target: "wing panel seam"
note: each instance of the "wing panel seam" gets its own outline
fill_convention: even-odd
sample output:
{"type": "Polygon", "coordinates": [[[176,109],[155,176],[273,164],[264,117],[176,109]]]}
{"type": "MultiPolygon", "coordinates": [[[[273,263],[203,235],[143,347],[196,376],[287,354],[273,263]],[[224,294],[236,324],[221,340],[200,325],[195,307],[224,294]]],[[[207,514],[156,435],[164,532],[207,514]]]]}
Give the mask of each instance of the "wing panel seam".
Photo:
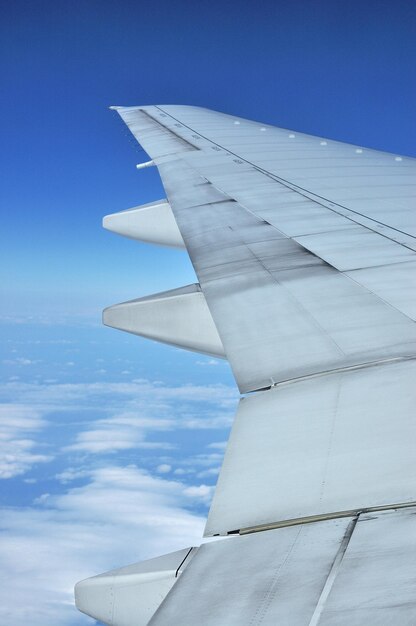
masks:
{"type": "Polygon", "coordinates": [[[207,141],[221,148],[232,155],[251,166],[256,170],[274,181],[325,208],[335,213],[368,230],[372,231],[389,240],[397,244],[414,251],[414,248],[402,242],[397,241],[385,233],[381,232],[375,228],[371,228],[354,219],[350,216],[341,213],[331,206],[327,206],[327,204],[335,205],[344,210],[355,214],[380,226],[388,228],[412,239],[416,239],[413,235],[370,217],[312,192],[297,185],[264,169],[222,145],[216,142],[182,122],[157,105],[156,108],[178,122],[191,131],[196,132],[207,141]]]}

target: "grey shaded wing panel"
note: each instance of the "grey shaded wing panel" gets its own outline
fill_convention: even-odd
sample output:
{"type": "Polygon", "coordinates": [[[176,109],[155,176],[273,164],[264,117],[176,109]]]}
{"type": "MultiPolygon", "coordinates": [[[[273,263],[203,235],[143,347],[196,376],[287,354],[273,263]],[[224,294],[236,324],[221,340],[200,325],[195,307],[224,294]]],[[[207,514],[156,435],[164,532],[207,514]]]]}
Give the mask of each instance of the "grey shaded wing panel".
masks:
{"type": "Polygon", "coordinates": [[[295,381],[268,391],[251,395],[241,400],[234,423],[204,533],[210,535],[309,517],[335,514],[400,503],[416,501],[416,465],[414,460],[416,388],[416,360],[388,363],[295,381]]]}
{"type": "Polygon", "coordinates": [[[114,107],[118,112],[135,137],[152,158],[173,154],[178,154],[190,150],[195,149],[193,145],[155,120],[145,111],[145,107],[114,107]]]}
{"type": "Polygon", "coordinates": [[[399,263],[390,265],[359,269],[352,271],[346,272],[346,275],[372,292],[389,304],[405,314],[411,319],[416,320],[416,261],[412,261],[407,263],[399,263]]]}
{"type": "Polygon", "coordinates": [[[209,173],[210,179],[215,184],[225,180],[230,189],[243,194],[254,191],[253,202],[258,197],[260,176],[270,189],[276,188],[275,182],[280,182],[282,186],[327,207],[331,211],[387,234],[405,238],[415,246],[416,160],[354,146],[269,126],[194,107],[180,106],[123,108],[117,110],[137,139],[153,157],[168,153],[161,148],[160,141],[170,132],[173,145],[178,137],[182,142],[176,151],[202,165],[201,159],[213,157],[218,167],[212,167],[209,173]],[[233,165],[235,170],[251,170],[251,179],[244,185],[233,186],[228,169],[233,165]],[[333,184],[318,189],[319,193],[313,188],[332,173],[333,184]],[[344,188],[345,202],[339,202],[338,192],[344,188]],[[303,186],[296,184],[301,177],[303,186]],[[135,122],[136,114],[141,123],[135,122]],[[223,163],[228,163],[226,172],[223,163]],[[356,150],[362,150],[357,156],[356,150]]]}
{"type": "Polygon", "coordinates": [[[166,125],[191,138],[192,132],[201,135],[199,142],[208,141],[230,152],[288,183],[374,220],[416,237],[416,159],[408,158],[282,129],[194,107],[175,106],[147,107],[149,115],[154,115],[166,125]],[[159,117],[164,113],[166,117],[159,117]]]}
{"type": "MultiPolygon", "coordinates": [[[[415,160],[274,128],[194,107],[169,106],[117,108],[120,115],[158,167],[172,212],[196,271],[220,344],[231,364],[241,392],[258,391],[241,399],[206,528],[206,536],[241,531],[242,535],[202,545],[182,573],[163,561],[126,569],[80,583],[79,608],[110,623],[128,626],[139,618],[154,626],[189,625],[265,626],[279,624],[310,626],[413,625],[416,621],[414,560],[416,556],[416,475],[413,445],[416,433],[414,414],[415,399],[416,293],[414,289],[416,172],[415,160]]],[[[158,307],[166,293],[133,303],[135,307],[158,307]]]]}
{"type": "Polygon", "coordinates": [[[382,266],[408,262],[416,259],[414,251],[402,246],[379,234],[369,231],[361,226],[356,225],[342,230],[318,233],[293,238],[305,248],[325,259],[330,265],[343,272],[350,270],[372,267],[382,266]]]}
{"type": "Polygon", "coordinates": [[[150,626],[171,626],[176,623],[185,626],[194,626],[199,623],[205,626],[250,626],[283,624],[293,626],[306,626],[310,621],[343,538],[350,522],[349,518],[312,525],[306,525],[270,531],[264,533],[232,538],[202,545],[172,591],[151,620],[150,626]]]}
{"type": "MultiPolygon", "coordinates": [[[[416,258],[414,250],[391,239],[399,235],[409,243],[409,237],[390,229],[378,232],[379,223],[345,209],[342,216],[341,209],[273,176],[238,158],[214,140],[225,141],[228,133],[234,133],[235,120],[217,113],[185,107],[175,108],[174,115],[182,108],[187,121],[185,125],[157,107],[145,107],[145,111],[134,109],[118,111],[128,122],[136,137],[156,160],[169,200],[197,273],[241,391],[251,391],[277,382],[323,370],[414,352],[415,329],[404,317],[413,316],[416,305],[416,291],[398,292],[396,288],[379,288],[384,265],[387,274],[398,274],[395,265],[409,266],[416,258]],[[159,145],[159,136],[164,141],[169,132],[174,146],[178,135],[183,141],[174,154],[159,145]],[[349,327],[344,333],[333,329],[337,321],[346,321],[349,327]],[[224,123],[233,126],[220,136],[212,135],[214,128],[223,128],[224,123]],[[381,267],[378,278],[360,270],[381,267]],[[357,273],[353,276],[335,276],[331,269],[357,273]],[[369,222],[371,229],[357,222],[356,218],[369,222]],[[285,326],[293,319],[297,319],[290,329],[285,326]],[[254,369],[248,360],[254,357],[256,364],[254,369]],[[309,294],[299,293],[304,287],[309,294]],[[275,243],[284,238],[290,241],[275,243]]],[[[374,153],[375,164],[381,167],[389,158],[397,166],[391,155],[374,153]]],[[[290,147],[289,152],[312,149],[310,137],[296,148],[290,147]]],[[[246,129],[242,135],[253,147],[257,145],[251,129],[246,129]]],[[[292,146],[286,132],[276,128],[279,141],[292,146]]],[[[351,150],[351,146],[339,144],[337,149],[351,150]]],[[[259,125],[249,123],[259,133],[259,125]]]]}
{"type": "Polygon", "coordinates": [[[402,626],[413,626],[416,622],[416,602],[415,598],[416,578],[416,508],[361,515],[352,536],[327,601],[322,609],[318,622],[319,626],[360,626],[367,623],[376,626],[389,626],[396,623],[402,626]]]}
{"type": "MultiPolygon", "coordinates": [[[[414,168],[414,160],[395,161],[394,156],[372,151],[352,152],[352,145],[320,143],[317,139],[266,127],[212,112],[184,107],[146,107],[133,131],[155,160],[171,206],[241,392],[253,391],[286,381],[368,364],[415,356],[416,290],[411,288],[415,259],[410,225],[404,219],[402,231],[387,215],[410,210],[406,195],[414,168]],[[355,192],[360,178],[363,191],[379,189],[382,212],[376,214],[371,193],[368,214],[336,203],[331,195],[319,196],[315,188],[300,187],[296,171],[313,184],[327,185],[326,175],[339,184],[336,168],[341,168],[355,192]],[[259,154],[265,149],[270,168],[261,167],[238,150],[259,154]],[[386,184],[397,188],[397,205],[389,208],[386,184]],[[161,127],[163,141],[172,133],[168,148],[158,146],[161,127]],[[328,147],[329,158],[317,153],[328,147]],[[385,185],[381,185],[377,172],[382,172],[385,185]],[[292,167],[294,179],[285,176],[292,167]]],[[[401,364],[318,377],[279,388],[267,394],[242,401],[207,525],[207,533],[226,533],[239,528],[415,499],[412,464],[408,447],[404,446],[404,455],[387,453],[395,434],[410,442],[414,436],[407,399],[413,398],[413,363],[406,361],[401,364]],[[376,439],[379,415],[386,439],[376,439]],[[257,470],[260,458],[267,470],[260,481],[257,470]],[[318,447],[310,446],[299,434],[306,432],[318,447]],[[304,497],[292,498],[305,485],[304,497]],[[393,418],[398,410],[400,414],[400,428],[393,418]],[[378,394],[378,375],[385,385],[378,394]],[[316,398],[321,403],[311,417],[316,398]],[[277,454],[281,440],[287,445],[277,454]],[[291,402],[280,404],[284,399],[288,393],[291,402]],[[352,399],[344,391],[352,388],[352,399]],[[403,377],[394,374],[402,367],[403,377]]],[[[136,112],[128,111],[133,126],[136,112]]]]}
{"type": "Polygon", "coordinates": [[[389,306],[376,295],[337,271],[320,257],[257,216],[200,177],[196,177],[195,171],[181,161],[169,159],[158,166],[170,202],[240,389],[243,393],[265,387],[277,382],[326,370],[364,363],[394,356],[405,356],[414,351],[416,332],[414,325],[405,315],[389,306]]]}
{"type": "Polygon", "coordinates": [[[150,626],[169,626],[173,624],[215,626],[221,625],[234,626],[362,626],[367,623],[376,626],[412,626],[416,623],[415,574],[416,546],[416,507],[405,509],[363,514],[357,517],[311,523],[230,538],[201,546],[189,565],[150,621],[150,626]]]}

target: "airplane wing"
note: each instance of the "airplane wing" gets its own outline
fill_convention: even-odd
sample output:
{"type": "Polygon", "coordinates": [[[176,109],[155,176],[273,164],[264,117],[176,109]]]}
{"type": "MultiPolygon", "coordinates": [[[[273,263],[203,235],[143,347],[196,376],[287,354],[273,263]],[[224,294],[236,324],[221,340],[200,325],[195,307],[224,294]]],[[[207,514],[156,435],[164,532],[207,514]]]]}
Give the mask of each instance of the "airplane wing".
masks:
{"type": "Polygon", "coordinates": [[[380,625],[416,623],[415,571],[416,545],[415,383],[416,313],[416,160],[277,128],[199,108],[183,106],[114,107],[158,168],[167,199],[107,217],[105,227],[145,241],[186,247],[200,283],[110,307],[104,313],[104,323],[171,344],[227,358],[242,394],[207,522],[205,536],[234,535],[193,549],[180,568],[171,554],[145,563],[146,573],[117,583],[118,574],[111,573],[77,583],[77,607],[113,626],[224,625],[339,626],[368,623],[380,625]],[[141,599],[150,577],[158,598],[146,612],[141,599]],[[160,559],[173,558],[178,568],[170,567],[170,586],[157,585],[166,575],[160,559]],[[103,620],[102,603],[111,586],[110,612],[103,620]],[[130,584],[128,611],[124,586],[130,584]]]}

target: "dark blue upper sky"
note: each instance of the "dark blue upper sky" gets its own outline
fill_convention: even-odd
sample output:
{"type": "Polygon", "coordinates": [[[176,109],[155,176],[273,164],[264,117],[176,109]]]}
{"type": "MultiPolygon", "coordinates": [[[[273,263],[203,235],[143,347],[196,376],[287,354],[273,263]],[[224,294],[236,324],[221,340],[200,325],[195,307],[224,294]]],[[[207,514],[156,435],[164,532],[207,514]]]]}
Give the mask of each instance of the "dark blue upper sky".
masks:
{"type": "Polygon", "coordinates": [[[410,0],[319,1],[299,0],[292,2],[184,2],[36,1],[3,2],[0,32],[2,82],[1,117],[3,143],[0,164],[2,175],[2,230],[7,263],[3,265],[7,295],[3,313],[98,314],[100,307],[114,301],[177,285],[194,279],[186,256],[119,239],[100,230],[101,215],[160,198],[164,194],[155,171],[136,172],[133,165],[144,157],[129,141],[120,120],[107,107],[112,104],[182,103],[200,105],[285,127],[409,155],[415,155],[416,4],[410,0]]]}

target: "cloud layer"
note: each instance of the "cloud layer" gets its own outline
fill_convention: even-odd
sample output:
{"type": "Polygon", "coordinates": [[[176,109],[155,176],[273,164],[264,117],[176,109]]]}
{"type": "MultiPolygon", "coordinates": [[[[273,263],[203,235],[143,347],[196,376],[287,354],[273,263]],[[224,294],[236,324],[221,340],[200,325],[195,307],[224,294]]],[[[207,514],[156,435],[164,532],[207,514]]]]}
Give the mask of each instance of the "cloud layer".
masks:
{"type": "Polygon", "coordinates": [[[45,425],[45,421],[42,417],[40,412],[30,406],[7,403],[0,405],[0,479],[6,479],[26,473],[34,464],[46,462],[52,459],[54,455],[40,453],[37,436],[45,425]]]}
{"type": "Polygon", "coordinates": [[[0,534],[0,575],[4,581],[0,591],[0,623],[16,626],[81,626],[92,621],[75,611],[73,601],[73,584],[79,580],[104,571],[192,545],[200,545],[207,510],[223,452],[217,437],[225,437],[232,419],[237,395],[234,389],[223,385],[195,385],[169,386],[141,379],[126,383],[109,381],[65,384],[52,380],[48,383],[32,383],[13,380],[0,388],[4,403],[0,409],[0,478],[26,484],[33,496],[24,506],[6,506],[1,509],[0,534]]]}
{"type": "Polygon", "coordinates": [[[0,529],[1,576],[3,581],[0,594],[0,623],[16,626],[59,626],[91,623],[89,619],[78,614],[73,605],[73,586],[76,581],[103,571],[185,547],[200,544],[205,518],[186,510],[190,498],[206,498],[207,494],[202,487],[193,494],[182,482],[156,478],[135,467],[109,466],[89,473],[87,485],[70,489],[59,495],[44,494],[34,506],[23,509],[4,509],[1,516],[0,529]]]}

